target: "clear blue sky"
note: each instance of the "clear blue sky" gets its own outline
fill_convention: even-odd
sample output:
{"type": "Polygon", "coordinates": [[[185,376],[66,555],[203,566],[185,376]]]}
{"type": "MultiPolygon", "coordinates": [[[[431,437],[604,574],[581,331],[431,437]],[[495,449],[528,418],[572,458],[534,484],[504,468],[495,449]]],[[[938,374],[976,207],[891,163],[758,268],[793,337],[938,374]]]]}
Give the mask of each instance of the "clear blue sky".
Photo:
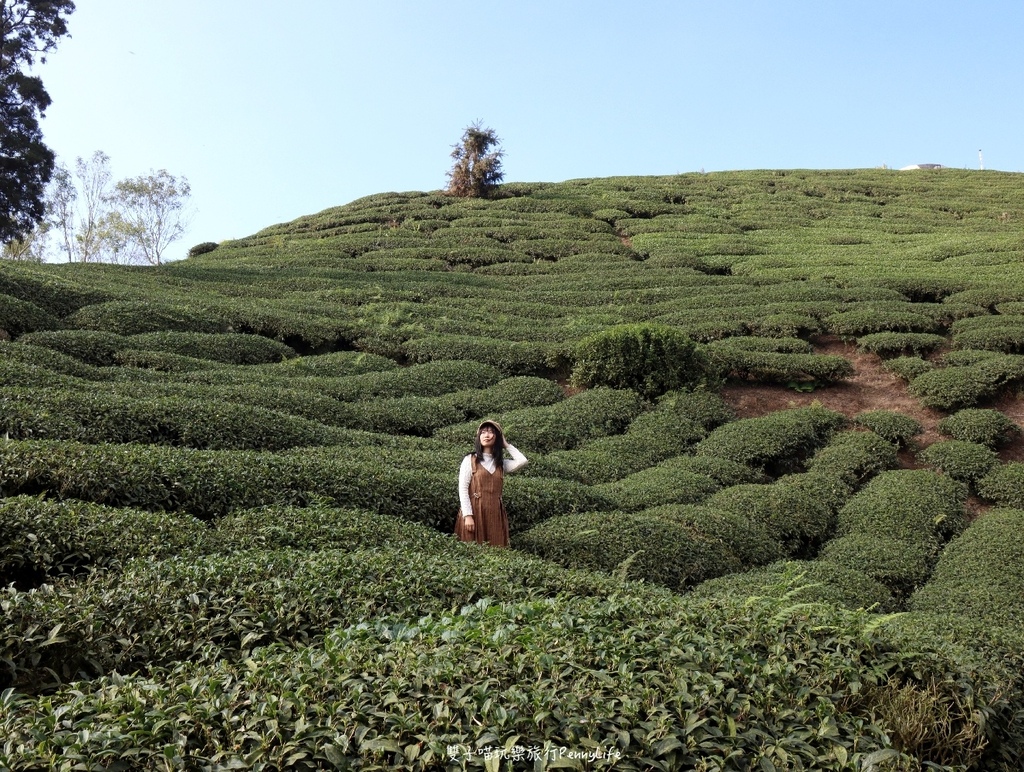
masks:
{"type": "Polygon", "coordinates": [[[506,181],[560,181],[573,178],[766,168],[850,168],[933,163],[976,169],[983,149],[985,168],[1024,171],[1024,3],[1019,0],[835,0],[631,0],[364,0],[80,0],[69,22],[71,34],[37,71],[54,101],[42,124],[46,140],[67,164],[100,148],[110,156],[115,179],[163,168],[190,181],[195,215],[188,233],[168,253],[179,258],[195,243],[241,237],[273,224],[379,192],[439,189],[445,185],[450,149],[466,126],[479,118],[504,140],[506,181]]]}

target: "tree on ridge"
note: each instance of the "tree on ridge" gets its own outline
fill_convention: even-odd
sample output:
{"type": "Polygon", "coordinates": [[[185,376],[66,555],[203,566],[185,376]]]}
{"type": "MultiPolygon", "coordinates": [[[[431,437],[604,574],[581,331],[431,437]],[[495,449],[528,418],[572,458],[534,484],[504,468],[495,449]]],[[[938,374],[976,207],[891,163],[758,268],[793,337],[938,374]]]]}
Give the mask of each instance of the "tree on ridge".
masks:
{"type": "Polygon", "coordinates": [[[451,195],[462,197],[488,197],[505,176],[500,164],[505,153],[500,148],[500,140],[493,129],[484,127],[478,121],[465,129],[460,143],[454,145],[451,155],[455,163],[447,175],[450,180],[446,191],[451,195]]]}

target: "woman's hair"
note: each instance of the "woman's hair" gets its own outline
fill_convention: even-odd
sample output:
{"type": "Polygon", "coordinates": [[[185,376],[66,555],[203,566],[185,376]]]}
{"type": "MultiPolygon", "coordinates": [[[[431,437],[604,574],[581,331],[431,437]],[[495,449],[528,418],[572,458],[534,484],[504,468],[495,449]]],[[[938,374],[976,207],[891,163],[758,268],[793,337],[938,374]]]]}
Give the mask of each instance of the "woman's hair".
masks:
{"type": "Polygon", "coordinates": [[[474,448],[474,454],[479,462],[483,462],[484,450],[480,440],[480,435],[481,431],[485,426],[493,429],[495,436],[495,441],[492,449],[492,453],[496,463],[503,458],[504,439],[502,431],[497,425],[489,422],[485,422],[481,424],[476,433],[474,448]]]}

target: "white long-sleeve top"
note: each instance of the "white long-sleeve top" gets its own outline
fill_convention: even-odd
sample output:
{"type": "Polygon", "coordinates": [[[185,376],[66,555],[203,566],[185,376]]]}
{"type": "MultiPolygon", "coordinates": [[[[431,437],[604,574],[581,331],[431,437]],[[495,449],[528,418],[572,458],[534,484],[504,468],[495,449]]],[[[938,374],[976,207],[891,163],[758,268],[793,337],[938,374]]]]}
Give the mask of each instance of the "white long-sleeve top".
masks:
{"type": "MultiPolygon", "coordinates": [[[[459,478],[459,495],[461,512],[463,516],[472,515],[473,511],[469,490],[472,476],[472,453],[464,458],[460,467],[459,478]]],[[[505,473],[512,472],[526,465],[529,461],[520,451],[510,444],[504,445],[512,458],[503,460],[503,469],[505,473]]],[[[491,474],[496,470],[494,455],[484,452],[482,464],[491,474]]]]}

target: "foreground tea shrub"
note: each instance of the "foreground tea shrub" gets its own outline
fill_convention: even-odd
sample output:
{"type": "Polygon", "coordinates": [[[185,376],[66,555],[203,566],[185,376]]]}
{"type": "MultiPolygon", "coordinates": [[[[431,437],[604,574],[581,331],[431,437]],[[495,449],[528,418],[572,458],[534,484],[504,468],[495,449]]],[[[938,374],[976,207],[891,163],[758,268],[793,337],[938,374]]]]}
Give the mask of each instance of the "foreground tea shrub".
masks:
{"type": "Polygon", "coordinates": [[[911,606],[914,610],[941,613],[951,612],[984,621],[988,624],[1019,628],[1024,622],[1024,544],[1020,537],[1024,523],[1024,511],[1017,509],[995,509],[976,519],[964,532],[945,547],[936,565],[931,580],[912,597],[911,606]]]}
{"type": "Polygon", "coordinates": [[[568,567],[615,573],[623,578],[640,579],[680,590],[712,577],[739,570],[741,564],[725,547],[722,542],[688,530],[680,523],[668,519],[620,512],[584,513],[552,518],[518,536],[513,546],[568,567]]]}
{"type": "Polygon", "coordinates": [[[938,430],[956,440],[981,444],[994,449],[1020,432],[1020,427],[1001,411],[990,409],[964,409],[941,420],[938,425],[938,430]]]}
{"type": "Polygon", "coordinates": [[[127,562],[121,572],[95,572],[72,584],[59,582],[25,593],[8,588],[3,594],[5,615],[0,621],[0,689],[13,685],[27,692],[45,688],[57,681],[94,677],[113,671],[147,670],[185,660],[209,664],[250,654],[255,647],[275,642],[308,646],[336,625],[348,626],[392,613],[410,619],[459,607],[485,597],[495,600],[535,599],[563,594],[603,597],[623,588],[621,582],[598,574],[567,572],[554,564],[511,551],[490,549],[458,543],[453,537],[426,538],[421,546],[367,546],[365,536],[329,549],[242,550],[224,554],[179,556],[157,561],[146,559],[127,562]]]}
{"type": "Polygon", "coordinates": [[[253,652],[244,663],[175,666],[159,677],[119,676],[100,679],[89,690],[67,689],[40,699],[12,694],[0,704],[0,726],[6,739],[0,761],[14,768],[47,768],[71,755],[93,765],[128,758],[135,767],[235,765],[303,770],[331,767],[438,769],[457,756],[472,769],[484,769],[483,747],[501,747],[506,737],[548,761],[570,761],[559,748],[594,751],[593,768],[640,770],[655,762],[666,769],[729,768],[731,759],[752,758],[762,767],[849,770],[885,763],[895,769],[1008,769],[1021,744],[1012,718],[1021,701],[1012,655],[1006,665],[986,664],[963,643],[949,644],[922,625],[904,654],[902,634],[879,630],[872,615],[818,607],[795,607],[768,598],[686,602],[630,588],[609,597],[530,599],[478,603],[415,617],[396,614],[331,632],[320,646],[297,651],[279,646],[253,652]],[[908,721],[889,709],[899,695],[917,700],[926,714],[950,716],[947,724],[908,721]],[[977,724],[960,711],[967,704],[983,711],[989,720],[977,724]],[[754,731],[729,731],[740,711],[754,731]],[[802,663],[780,676],[778,660],[802,663]],[[498,704],[491,686],[508,683],[498,704]],[[766,745],[762,731],[777,739],[766,745]]]}

